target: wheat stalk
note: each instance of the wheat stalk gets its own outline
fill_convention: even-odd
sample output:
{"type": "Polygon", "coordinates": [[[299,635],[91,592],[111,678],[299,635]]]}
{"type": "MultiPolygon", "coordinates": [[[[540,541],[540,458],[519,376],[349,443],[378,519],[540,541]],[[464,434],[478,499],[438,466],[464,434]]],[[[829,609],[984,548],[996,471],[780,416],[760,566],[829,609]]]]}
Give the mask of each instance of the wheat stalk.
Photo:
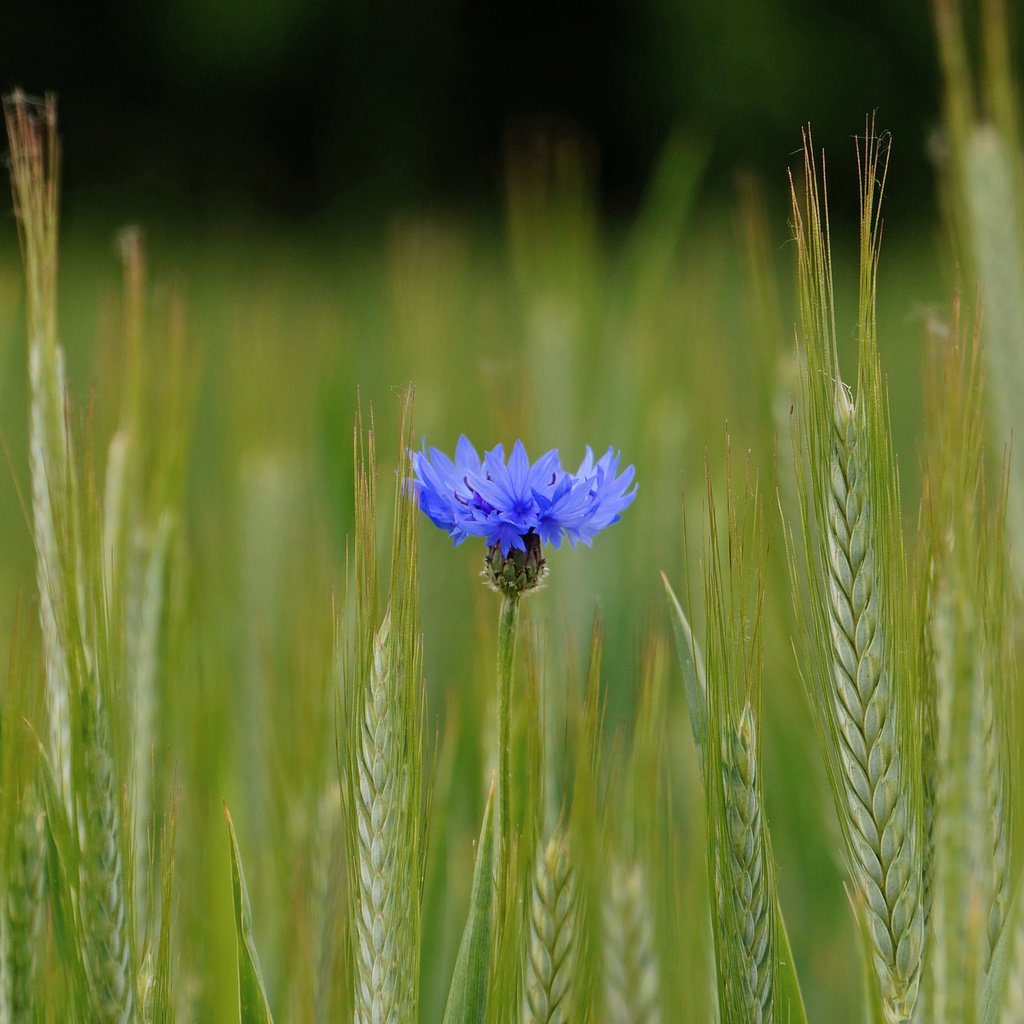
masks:
{"type": "Polygon", "coordinates": [[[884,584],[876,558],[876,536],[865,448],[866,436],[847,391],[841,386],[836,390],[825,529],[827,564],[827,610],[832,649],[830,716],[840,748],[835,762],[840,772],[848,852],[853,872],[864,901],[875,964],[887,1020],[895,1023],[910,1020],[918,994],[923,947],[922,844],[912,815],[913,793],[897,732],[898,712],[883,624],[882,591],[884,584]]]}
{"type": "Polygon", "coordinates": [[[547,844],[539,850],[530,891],[529,910],[529,927],[522,1012],[522,1024],[559,1024],[572,1019],[576,933],[576,905],[573,872],[567,843],[560,829],[556,829],[547,844]]]}
{"type": "Polygon", "coordinates": [[[659,967],[655,945],[654,923],[646,888],[646,878],[642,863],[638,860],[627,866],[616,857],[611,864],[608,888],[603,907],[605,1021],[609,1024],[660,1024],[661,1019],[659,967]]]}

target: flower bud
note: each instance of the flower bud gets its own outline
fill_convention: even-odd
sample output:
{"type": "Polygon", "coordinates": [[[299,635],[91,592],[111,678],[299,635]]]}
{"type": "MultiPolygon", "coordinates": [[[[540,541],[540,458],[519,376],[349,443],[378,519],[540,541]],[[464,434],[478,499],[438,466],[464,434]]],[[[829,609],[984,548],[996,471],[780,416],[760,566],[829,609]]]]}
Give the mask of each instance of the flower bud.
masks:
{"type": "Polygon", "coordinates": [[[547,573],[547,565],[542,553],[540,537],[532,531],[522,536],[526,548],[525,552],[514,547],[510,549],[507,556],[503,555],[499,544],[491,545],[485,557],[485,567],[482,574],[487,584],[493,589],[504,594],[523,594],[536,589],[542,584],[547,573]]]}

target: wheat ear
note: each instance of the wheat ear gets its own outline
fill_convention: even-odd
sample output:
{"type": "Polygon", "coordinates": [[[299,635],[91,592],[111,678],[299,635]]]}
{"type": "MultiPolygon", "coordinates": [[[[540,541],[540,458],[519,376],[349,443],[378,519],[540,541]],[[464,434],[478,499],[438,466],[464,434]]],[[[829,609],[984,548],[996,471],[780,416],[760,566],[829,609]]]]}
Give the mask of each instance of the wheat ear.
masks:
{"type": "Polygon", "coordinates": [[[922,852],[912,813],[913,791],[897,738],[898,710],[883,629],[882,582],[876,558],[876,534],[865,449],[866,436],[847,391],[841,386],[836,390],[829,484],[826,506],[827,608],[832,655],[829,715],[840,747],[835,762],[843,795],[844,828],[852,870],[863,900],[887,1020],[894,1024],[911,1019],[919,988],[923,947],[922,852]]]}
{"type": "Polygon", "coordinates": [[[561,830],[556,829],[550,840],[539,852],[531,887],[529,907],[529,925],[522,1018],[523,1024],[561,1024],[572,1019],[576,914],[574,881],[568,846],[561,830]]]}
{"type": "Polygon", "coordinates": [[[61,348],[56,350],[53,380],[44,379],[43,359],[37,338],[31,340],[29,350],[30,402],[29,451],[33,520],[33,537],[36,550],[36,568],[41,632],[43,641],[51,756],[55,765],[66,804],[70,807],[72,797],[71,780],[70,689],[67,671],[67,656],[58,620],[58,605],[69,598],[60,592],[62,577],[51,490],[64,470],[67,451],[55,444],[55,439],[65,437],[54,424],[60,422],[57,394],[63,392],[63,361],[61,348]]]}
{"type": "Polygon", "coordinates": [[[136,1019],[135,996],[129,929],[125,898],[126,885],[123,864],[121,815],[114,769],[100,696],[87,685],[81,695],[84,783],[82,790],[85,837],[82,860],[82,884],[83,918],[88,941],[87,958],[95,1003],[96,1024],[122,1024],[136,1019]]]}
{"type": "Polygon", "coordinates": [[[771,906],[768,896],[767,861],[757,771],[757,750],[753,710],[748,704],[744,709],[730,738],[722,744],[722,772],[725,803],[729,890],[720,894],[720,899],[730,903],[724,918],[735,925],[742,957],[741,990],[738,994],[744,1008],[744,1018],[754,1024],[769,1024],[773,1020],[774,972],[771,960],[771,906]]]}
{"type": "Polygon", "coordinates": [[[981,619],[997,617],[992,611],[978,611],[962,569],[939,575],[931,611],[931,674],[935,687],[934,704],[937,722],[938,783],[936,793],[934,900],[931,918],[929,1004],[936,1020],[960,1020],[977,1013],[983,999],[985,979],[1004,925],[1008,901],[1008,845],[1005,799],[1004,757],[992,681],[1000,675],[999,657],[989,642],[991,620],[981,629],[981,619]]]}
{"type": "Polygon", "coordinates": [[[357,972],[355,998],[355,1021],[359,1024],[394,1024],[400,1020],[402,978],[399,931],[403,926],[396,874],[402,779],[396,771],[398,723],[390,651],[390,614],[375,635],[371,675],[364,702],[357,756],[357,805],[359,913],[356,924],[357,972]]]}
{"type": "Polygon", "coordinates": [[[646,888],[646,877],[641,861],[636,861],[627,866],[616,858],[611,864],[608,891],[603,905],[605,1021],[609,1024],[661,1024],[660,975],[655,945],[654,924],[646,888]]]}
{"type": "Polygon", "coordinates": [[[43,816],[30,790],[29,797],[21,810],[14,829],[8,880],[9,886],[5,902],[6,973],[9,1019],[12,1024],[28,1024],[36,1019],[35,993],[37,954],[42,935],[43,913],[44,849],[43,816]]]}
{"type": "MultiPolygon", "coordinates": [[[[1024,378],[1024,352],[1018,340],[1024,336],[1024,302],[1022,296],[1024,261],[1018,227],[1020,209],[1015,156],[994,125],[983,125],[972,128],[963,151],[966,207],[978,288],[984,295],[983,350],[988,371],[986,392],[994,441],[1002,449],[1020,430],[1019,394],[1024,378]]],[[[1024,550],[1024,466],[1019,445],[1010,444],[1007,462],[1009,515],[1006,520],[1014,550],[1024,550]]],[[[1021,558],[1012,561],[1019,588],[1024,582],[1021,558]]]]}
{"type": "Polygon", "coordinates": [[[70,693],[64,642],[60,627],[61,605],[74,597],[64,593],[55,514],[61,505],[69,455],[64,420],[64,354],[57,340],[57,232],[58,228],[60,148],[56,127],[56,101],[51,95],[40,103],[17,91],[4,98],[4,112],[10,147],[10,172],[26,280],[30,403],[29,424],[29,465],[31,478],[32,520],[41,631],[43,643],[51,753],[67,809],[71,807],[70,693]]]}

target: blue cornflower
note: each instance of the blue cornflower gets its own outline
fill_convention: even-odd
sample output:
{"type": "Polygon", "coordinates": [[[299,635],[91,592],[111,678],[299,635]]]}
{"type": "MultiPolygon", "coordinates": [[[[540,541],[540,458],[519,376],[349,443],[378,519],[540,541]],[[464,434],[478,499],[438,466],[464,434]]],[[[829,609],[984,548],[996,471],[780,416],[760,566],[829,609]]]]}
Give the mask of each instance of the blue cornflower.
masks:
{"type": "Polygon", "coordinates": [[[554,448],[531,464],[522,442],[517,440],[507,461],[502,444],[485,453],[482,459],[465,436],[459,438],[454,461],[434,447],[412,454],[414,477],[411,483],[423,512],[458,544],[471,536],[481,537],[488,547],[488,577],[503,590],[512,579],[517,591],[536,585],[543,573],[542,543],[559,547],[564,537],[574,546],[579,542],[590,545],[597,532],[615,522],[636,497],[633,466],[618,474],[619,456],[611,449],[596,462],[590,447],[575,474],[565,471],[554,448]]]}

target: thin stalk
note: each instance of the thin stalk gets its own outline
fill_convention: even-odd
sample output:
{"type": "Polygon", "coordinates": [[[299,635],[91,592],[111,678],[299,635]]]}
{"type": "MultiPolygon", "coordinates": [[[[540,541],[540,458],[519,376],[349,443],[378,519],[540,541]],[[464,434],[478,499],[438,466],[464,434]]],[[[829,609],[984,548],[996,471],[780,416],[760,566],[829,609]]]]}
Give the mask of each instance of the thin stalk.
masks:
{"type": "Polygon", "coordinates": [[[511,695],[515,647],[519,621],[519,595],[515,593],[504,593],[501,607],[498,635],[498,742],[499,782],[497,794],[498,816],[497,857],[498,900],[496,904],[500,921],[508,888],[509,872],[508,865],[512,847],[511,805],[511,695]]]}

